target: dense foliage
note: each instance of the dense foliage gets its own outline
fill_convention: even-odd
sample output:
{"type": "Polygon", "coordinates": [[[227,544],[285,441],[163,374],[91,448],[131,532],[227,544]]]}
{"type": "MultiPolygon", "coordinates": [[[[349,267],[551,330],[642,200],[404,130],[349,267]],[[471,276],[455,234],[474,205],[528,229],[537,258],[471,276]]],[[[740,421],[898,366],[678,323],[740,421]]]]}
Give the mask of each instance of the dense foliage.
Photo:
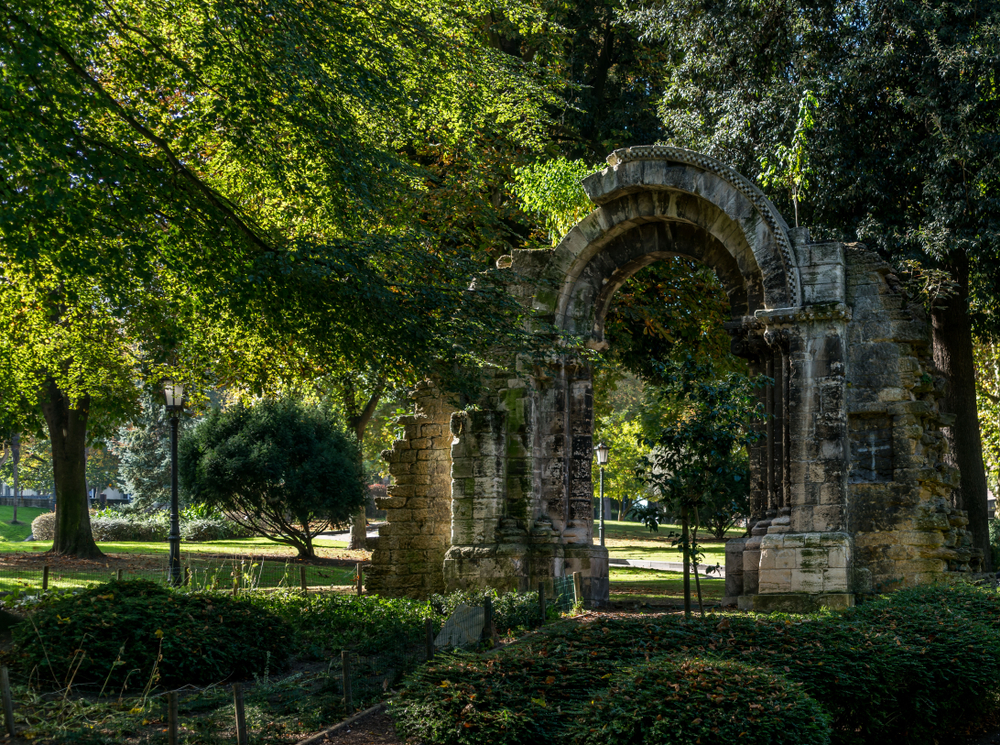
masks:
{"type": "Polygon", "coordinates": [[[264,611],[280,616],[293,629],[301,653],[322,657],[345,647],[366,654],[376,653],[390,646],[422,643],[425,631],[425,619],[434,619],[438,625],[442,620],[427,602],[404,598],[384,598],[376,596],[357,596],[330,594],[316,594],[304,595],[293,592],[255,594],[250,602],[264,611]]]}
{"type": "MultiPolygon", "coordinates": [[[[801,686],[804,693],[816,700],[829,718],[834,743],[926,743],[937,733],[972,718],[996,696],[1000,670],[1000,599],[994,591],[963,586],[921,587],[871,601],[850,611],[803,617],[732,616],[686,621],[673,617],[607,618],[567,622],[546,627],[534,635],[485,658],[461,654],[424,667],[411,678],[391,707],[403,732],[435,745],[482,742],[519,744],[572,742],[566,737],[589,703],[623,681],[622,669],[656,658],[672,660],[672,665],[691,655],[752,663],[801,686]]],[[[735,683],[722,686],[721,695],[739,694],[735,683]]]]}
{"type": "Polygon", "coordinates": [[[44,685],[60,689],[72,680],[75,685],[91,685],[109,692],[142,689],[151,680],[162,686],[215,683],[230,678],[238,679],[283,666],[290,650],[291,633],[285,622],[266,610],[219,594],[182,594],[146,580],[112,581],[76,594],[53,597],[32,611],[30,621],[15,626],[12,650],[7,655],[8,663],[26,671],[36,670],[44,685]]]}
{"type": "Polygon", "coordinates": [[[612,677],[606,692],[584,705],[583,715],[574,721],[567,740],[584,745],[687,745],[698,742],[752,742],[770,745],[827,745],[830,741],[828,718],[820,705],[803,691],[803,687],[767,669],[742,662],[705,658],[684,658],[658,657],[646,662],[626,667],[612,677]]]}
{"type": "Polygon", "coordinates": [[[471,607],[484,605],[485,598],[489,597],[492,603],[494,628],[500,634],[513,634],[536,627],[541,624],[541,620],[537,592],[518,593],[510,592],[501,593],[494,590],[460,590],[445,594],[435,594],[428,600],[437,613],[448,617],[461,603],[471,607]]]}
{"type": "Polygon", "coordinates": [[[190,500],[225,513],[232,520],[253,533],[295,547],[301,557],[314,557],[313,538],[331,525],[344,523],[365,503],[367,495],[355,440],[340,429],[320,410],[289,398],[276,401],[262,401],[251,407],[239,404],[226,410],[214,410],[181,442],[179,471],[182,486],[190,500]]]}

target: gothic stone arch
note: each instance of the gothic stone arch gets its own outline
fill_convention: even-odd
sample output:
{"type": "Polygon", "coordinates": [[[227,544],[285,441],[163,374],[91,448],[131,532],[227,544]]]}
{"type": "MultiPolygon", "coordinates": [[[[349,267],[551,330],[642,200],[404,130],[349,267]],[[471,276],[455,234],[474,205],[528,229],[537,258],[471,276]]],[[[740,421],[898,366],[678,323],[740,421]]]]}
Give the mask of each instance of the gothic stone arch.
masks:
{"type": "MultiPolygon", "coordinates": [[[[968,571],[981,559],[971,547],[964,514],[947,506],[957,474],[942,462],[940,384],[930,363],[928,326],[919,306],[908,306],[890,267],[859,246],[811,242],[807,229],[791,229],[761,192],[738,173],[705,155],[657,145],[618,150],[608,158],[608,168],[582,182],[596,208],[552,250],[517,251],[502,264],[512,269],[511,292],[533,311],[534,329],[581,336],[592,348],[604,348],[603,319],[618,288],[643,266],[671,255],[684,255],[714,267],[731,301],[733,350],[775,381],[760,394],[769,416],[759,424],[765,435],[750,455],[755,512],[751,536],[727,543],[726,588],[732,602],[759,609],[849,605],[856,592],[922,583],[949,571],[968,571]]],[[[593,539],[591,464],[593,418],[590,368],[568,351],[540,362],[523,358],[485,370],[488,394],[474,407],[456,412],[444,393],[425,382],[414,391],[416,414],[400,419],[406,434],[386,454],[395,482],[379,505],[389,514],[374,551],[368,586],[384,594],[420,595],[461,588],[525,589],[580,571],[586,598],[599,605],[608,599],[608,554],[593,539]]]]}

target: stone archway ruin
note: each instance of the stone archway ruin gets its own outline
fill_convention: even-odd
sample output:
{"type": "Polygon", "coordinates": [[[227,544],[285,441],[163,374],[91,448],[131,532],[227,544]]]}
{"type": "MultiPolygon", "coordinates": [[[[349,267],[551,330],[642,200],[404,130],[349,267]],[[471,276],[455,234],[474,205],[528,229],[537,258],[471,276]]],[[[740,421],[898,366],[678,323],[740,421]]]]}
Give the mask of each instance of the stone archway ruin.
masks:
{"type": "MultiPolygon", "coordinates": [[[[552,250],[516,251],[505,263],[512,271],[511,292],[533,312],[539,334],[550,328],[585,339],[590,348],[604,348],[603,320],[617,289],[643,266],[675,254],[713,266],[730,298],[732,350],[774,381],[761,394],[766,411],[765,436],[750,454],[754,508],[752,535],[727,543],[726,593],[743,607],[767,610],[849,605],[857,592],[923,583],[949,571],[967,570],[981,561],[966,532],[967,516],[948,505],[958,474],[942,462],[944,416],[937,408],[941,390],[931,363],[929,329],[920,307],[908,305],[889,266],[861,246],[810,242],[807,229],[791,229],[761,191],[732,169],[702,154],[652,145],[615,151],[606,169],[585,179],[582,186],[597,207],[552,250]]],[[[395,483],[380,504],[389,514],[374,553],[368,586],[382,594],[424,596],[434,592],[482,586],[523,590],[579,570],[584,578],[584,596],[597,605],[608,600],[607,550],[593,544],[591,464],[593,419],[590,368],[577,356],[566,352],[540,364],[520,360],[485,371],[487,393],[477,407],[458,412],[427,382],[413,391],[417,412],[400,420],[406,434],[386,454],[395,483]]]]}

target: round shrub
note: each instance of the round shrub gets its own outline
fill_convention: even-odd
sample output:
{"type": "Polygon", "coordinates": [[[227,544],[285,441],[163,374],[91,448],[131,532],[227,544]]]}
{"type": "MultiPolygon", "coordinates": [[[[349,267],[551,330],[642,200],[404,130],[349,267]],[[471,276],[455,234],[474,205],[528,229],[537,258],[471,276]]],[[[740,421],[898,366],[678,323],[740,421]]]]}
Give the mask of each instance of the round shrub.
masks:
{"type": "Polygon", "coordinates": [[[805,693],[801,686],[767,670],[738,662],[703,658],[679,659],[661,657],[624,670],[614,676],[607,691],[584,706],[584,713],[574,721],[566,741],[591,745],[687,745],[698,742],[707,743],[739,742],[765,745],[828,745],[831,733],[826,715],[819,703],[805,693]]]}
{"type": "Polygon", "coordinates": [[[31,526],[34,539],[40,541],[47,541],[54,540],[55,524],[55,512],[47,512],[39,515],[32,521],[31,526]]]}
{"type": "Polygon", "coordinates": [[[282,620],[267,611],[226,596],[201,594],[183,594],[143,579],[109,582],[74,595],[65,595],[40,605],[33,613],[30,622],[15,626],[12,649],[6,655],[7,663],[26,674],[35,669],[43,682],[58,688],[73,676],[74,685],[104,686],[111,691],[142,689],[152,675],[161,686],[203,685],[280,668],[286,663],[291,632],[282,620]]]}

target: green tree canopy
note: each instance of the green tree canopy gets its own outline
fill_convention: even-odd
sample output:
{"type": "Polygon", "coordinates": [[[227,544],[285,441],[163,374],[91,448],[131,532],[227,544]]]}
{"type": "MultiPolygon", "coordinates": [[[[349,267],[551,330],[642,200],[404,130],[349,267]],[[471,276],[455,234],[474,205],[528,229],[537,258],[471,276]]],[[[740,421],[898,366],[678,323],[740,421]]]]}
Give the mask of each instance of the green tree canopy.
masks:
{"type": "MultiPolygon", "coordinates": [[[[490,277],[490,258],[512,234],[507,215],[495,207],[495,177],[518,151],[537,146],[552,96],[545,74],[489,45],[482,23],[491,8],[478,4],[376,2],[365,7],[283,0],[168,4],[130,0],[16,0],[0,10],[0,321],[12,329],[0,376],[4,425],[40,431],[39,413],[52,433],[59,509],[54,550],[96,556],[83,505],[83,453],[88,430],[112,429],[137,410],[138,395],[167,375],[183,379],[194,392],[223,384],[258,395],[287,389],[291,382],[347,370],[437,370],[446,376],[517,330],[516,305],[490,277]]],[[[538,15],[515,3],[505,6],[507,29],[537,26],[538,15]]]]}

